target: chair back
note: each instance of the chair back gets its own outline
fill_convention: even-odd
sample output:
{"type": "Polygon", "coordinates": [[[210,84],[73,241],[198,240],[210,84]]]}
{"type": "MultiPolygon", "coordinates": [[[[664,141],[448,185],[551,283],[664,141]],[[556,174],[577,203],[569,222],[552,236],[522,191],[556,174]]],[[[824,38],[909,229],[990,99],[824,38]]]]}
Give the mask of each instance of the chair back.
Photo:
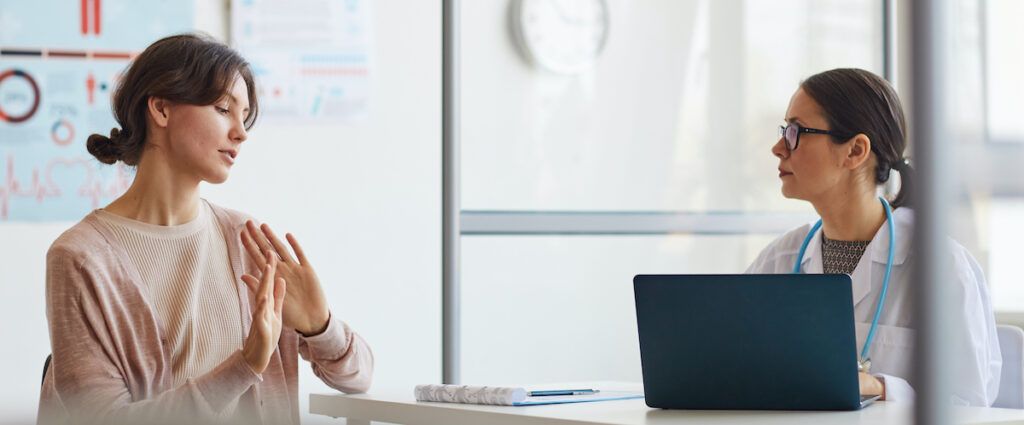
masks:
{"type": "Polygon", "coordinates": [[[45,378],[51,363],[52,358],[52,354],[49,354],[45,360],[44,365],[42,376],[42,380],[41,385],[45,382],[45,378]]]}
{"type": "Polygon", "coordinates": [[[1024,359],[1024,330],[1018,327],[1009,325],[997,325],[997,333],[1002,356],[1002,364],[1001,377],[998,395],[993,407],[1024,409],[1024,359]]]}

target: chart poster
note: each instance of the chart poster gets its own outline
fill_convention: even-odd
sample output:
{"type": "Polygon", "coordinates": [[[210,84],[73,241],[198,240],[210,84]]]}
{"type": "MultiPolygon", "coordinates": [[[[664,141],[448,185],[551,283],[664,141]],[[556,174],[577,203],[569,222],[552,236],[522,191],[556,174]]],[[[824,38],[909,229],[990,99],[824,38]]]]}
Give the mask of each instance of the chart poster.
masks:
{"type": "Polygon", "coordinates": [[[337,124],[364,119],[368,113],[370,94],[371,15],[368,1],[356,0],[232,0],[231,25],[232,43],[253,66],[258,88],[261,120],[282,124],[337,124]]]}
{"type": "Polygon", "coordinates": [[[111,93],[132,58],[152,42],[167,35],[191,31],[194,25],[192,2],[176,0],[0,0],[0,222],[75,221],[122,194],[131,182],[132,170],[122,164],[110,166],[99,163],[86,150],[86,138],[93,133],[108,134],[116,125],[111,108],[111,93]]]}

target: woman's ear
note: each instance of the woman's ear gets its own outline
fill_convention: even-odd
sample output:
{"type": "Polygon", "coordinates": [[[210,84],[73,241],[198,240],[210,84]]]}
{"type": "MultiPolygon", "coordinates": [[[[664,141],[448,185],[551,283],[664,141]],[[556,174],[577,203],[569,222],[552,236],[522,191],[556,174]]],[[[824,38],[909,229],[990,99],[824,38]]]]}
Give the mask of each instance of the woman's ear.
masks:
{"type": "Polygon", "coordinates": [[[164,99],[153,96],[150,96],[147,101],[147,105],[148,113],[154,124],[160,127],[166,127],[168,123],[169,110],[170,102],[164,99]]]}
{"type": "Polygon", "coordinates": [[[848,146],[846,150],[846,156],[843,161],[844,167],[851,170],[857,169],[862,165],[869,160],[871,151],[871,141],[867,135],[861,133],[856,135],[848,141],[848,146]]]}

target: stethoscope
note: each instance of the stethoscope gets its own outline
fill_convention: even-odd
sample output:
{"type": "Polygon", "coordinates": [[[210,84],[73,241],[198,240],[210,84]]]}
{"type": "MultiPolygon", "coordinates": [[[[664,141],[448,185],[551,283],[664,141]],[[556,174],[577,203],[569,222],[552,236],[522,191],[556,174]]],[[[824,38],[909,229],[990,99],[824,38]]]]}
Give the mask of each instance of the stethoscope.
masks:
{"type": "MultiPolygon", "coordinates": [[[[868,373],[871,363],[869,355],[870,349],[878,324],[889,284],[892,267],[894,260],[895,230],[891,207],[888,201],[883,197],[878,197],[884,208],[888,224],[889,242],[889,247],[888,258],[882,288],[870,330],[866,339],[858,360],[858,371],[868,373]]],[[[822,225],[822,221],[819,219],[816,224],[812,227],[802,244],[795,262],[793,272],[795,274],[799,274],[801,264],[807,248],[813,237],[822,225]]]]}

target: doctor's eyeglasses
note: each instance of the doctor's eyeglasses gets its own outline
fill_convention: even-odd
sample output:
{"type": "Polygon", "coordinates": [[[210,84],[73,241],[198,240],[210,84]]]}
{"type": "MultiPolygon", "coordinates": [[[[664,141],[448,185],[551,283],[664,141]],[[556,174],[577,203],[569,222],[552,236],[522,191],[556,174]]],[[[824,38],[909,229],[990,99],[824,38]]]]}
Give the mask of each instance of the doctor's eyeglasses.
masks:
{"type": "Polygon", "coordinates": [[[828,130],[809,128],[805,128],[796,123],[790,123],[790,124],[779,127],[779,137],[785,139],[787,148],[790,152],[794,151],[798,148],[800,136],[803,133],[816,134],[825,134],[842,139],[848,138],[848,136],[839,134],[828,130]]]}

